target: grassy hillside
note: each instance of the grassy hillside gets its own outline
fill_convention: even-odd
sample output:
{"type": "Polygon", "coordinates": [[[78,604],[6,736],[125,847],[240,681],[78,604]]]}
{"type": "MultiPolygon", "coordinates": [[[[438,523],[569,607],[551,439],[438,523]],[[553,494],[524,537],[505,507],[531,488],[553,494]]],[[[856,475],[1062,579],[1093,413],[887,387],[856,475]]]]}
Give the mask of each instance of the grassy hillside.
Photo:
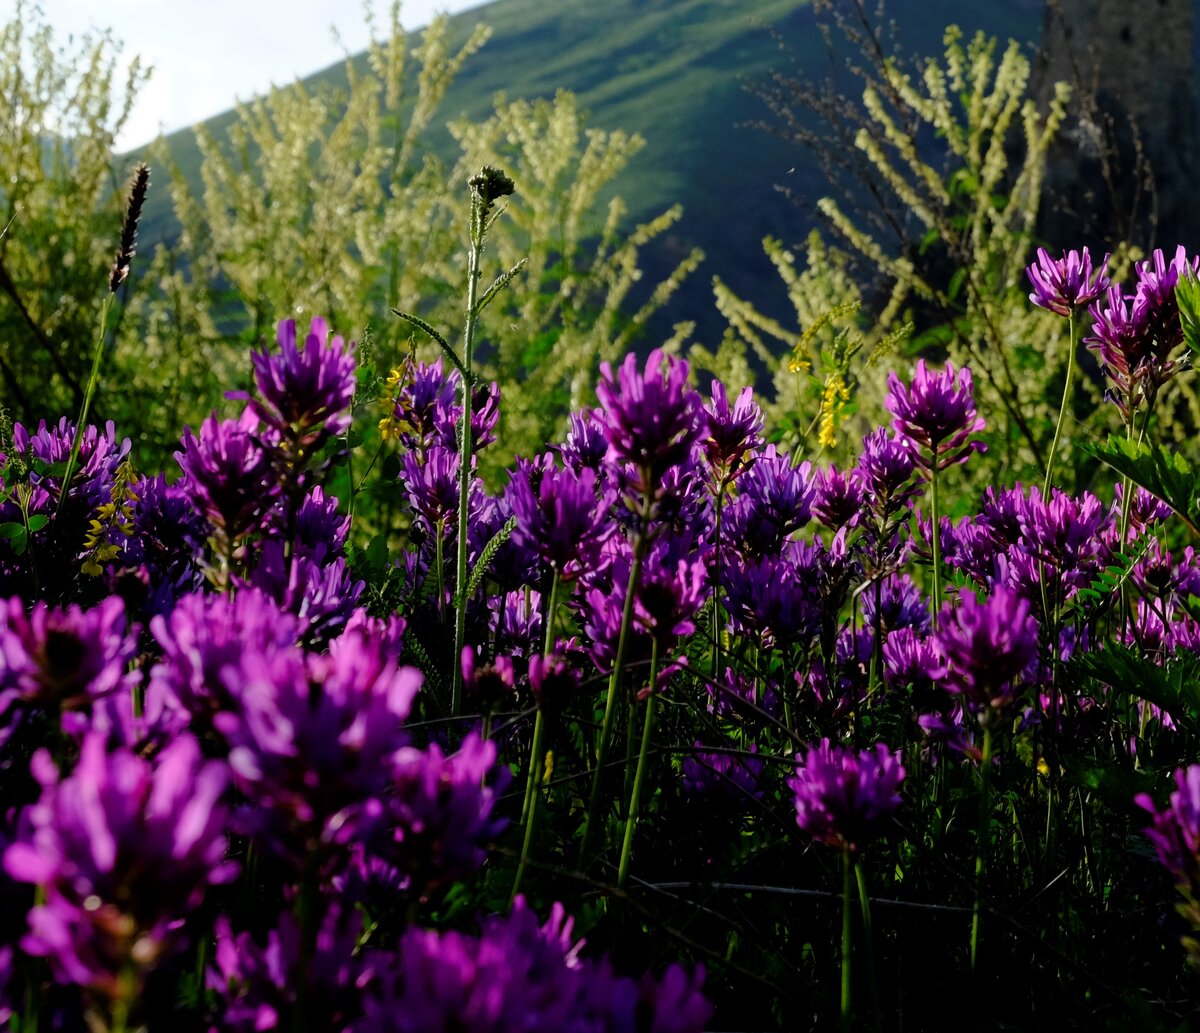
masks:
{"type": "MultiPolygon", "coordinates": [[[[702,329],[713,330],[707,291],[712,275],[720,275],[738,291],[769,305],[774,274],[761,255],[760,240],[769,233],[788,241],[800,240],[813,223],[815,201],[828,191],[808,154],[751,124],[769,114],[751,88],[775,70],[803,79],[827,75],[831,63],[809,3],[796,0],[685,0],[496,0],[453,18],[456,36],[464,39],[478,20],[495,30],[482,52],[469,61],[448,94],[442,109],[448,117],[486,118],[499,92],[511,99],[549,97],[560,87],[576,92],[596,126],[640,133],[648,143],[616,185],[637,222],[679,201],[686,213],[656,260],[664,265],[697,244],[708,253],[708,262],[674,304],[674,317],[699,319],[702,329]],[[776,189],[784,182],[802,205],[791,205],[776,189]]],[[[992,0],[965,5],[951,0],[893,0],[888,6],[906,54],[938,54],[945,26],[955,21],[965,29],[1033,43],[1040,33],[1042,5],[1034,0],[992,0]]],[[[167,138],[176,162],[193,183],[198,182],[198,153],[190,129],[167,138]]],[[[165,192],[158,192],[147,215],[148,240],[173,233],[165,192]]],[[[339,64],[314,75],[309,81],[345,82],[345,68],[339,64]]],[[[234,117],[227,112],[205,123],[218,139],[234,117]]],[[[450,154],[450,135],[442,130],[430,138],[450,154]]]]}

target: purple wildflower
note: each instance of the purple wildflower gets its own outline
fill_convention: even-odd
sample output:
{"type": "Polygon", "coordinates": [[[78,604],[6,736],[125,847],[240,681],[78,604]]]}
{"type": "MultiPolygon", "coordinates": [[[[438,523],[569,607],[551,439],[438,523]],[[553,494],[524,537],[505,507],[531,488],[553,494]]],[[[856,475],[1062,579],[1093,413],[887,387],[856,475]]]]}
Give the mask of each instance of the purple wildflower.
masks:
{"type": "Polygon", "coordinates": [[[894,417],[893,426],[898,434],[913,450],[916,463],[928,471],[935,462],[938,471],[966,461],[971,452],[985,450],[981,442],[969,440],[972,435],[984,429],[985,421],[976,414],[971,373],[966,367],[956,370],[950,361],[941,373],[931,371],[921,358],[911,386],[906,387],[893,372],[888,377],[889,390],[884,404],[894,417]]]}
{"type": "Polygon", "coordinates": [[[686,461],[695,443],[702,435],[706,419],[699,395],[687,385],[688,364],[655,349],[647,359],[643,370],[639,370],[636,356],[629,353],[616,374],[608,363],[601,363],[601,378],[597,391],[608,446],[607,461],[619,468],[629,463],[636,471],[635,489],[643,498],[654,498],[663,477],[670,468],[686,461]]]}
{"type": "Polygon", "coordinates": [[[601,469],[608,450],[606,428],[601,409],[572,412],[569,417],[569,430],[563,443],[556,448],[565,466],[578,472],[583,468],[601,469]]]}
{"type": "Polygon", "coordinates": [[[1029,296],[1031,303],[1062,316],[1070,316],[1073,312],[1090,304],[1103,294],[1109,287],[1109,279],[1106,268],[1110,255],[1106,254],[1099,267],[1094,271],[1088,247],[1079,251],[1073,250],[1063,253],[1062,259],[1054,260],[1044,248],[1038,248],[1036,262],[1027,267],[1026,273],[1034,290],[1029,296]]]}
{"type": "Polygon", "coordinates": [[[1185,769],[1177,769],[1174,774],[1176,789],[1172,792],[1166,809],[1159,813],[1148,794],[1137,795],[1135,802],[1152,816],[1152,825],[1145,832],[1155,847],[1160,862],[1174,877],[1179,884],[1195,888],[1200,881],[1200,765],[1193,765],[1185,769]]]}
{"type": "Polygon", "coordinates": [[[843,472],[832,466],[816,473],[812,479],[813,495],[811,507],[812,516],[825,527],[835,530],[856,524],[860,518],[864,499],[864,486],[857,470],[843,472]]]}
{"type": "Polygon", "coordinates": [[[409,928],[402,937],[393,966],[378,958],[373,964],[384,984],[366,1000],[365,1017],[355,1028],[356,1033],[433,1033],[467,1029],[481,1033],[594,1033],[601,1030],[640,1031],[647,1033],[700,1033],[712,1015],[700,989],[704,976],[702,967],[690,975],[679,966],[672,966],[659,981],[647,976],[640,984],[614,974],[606,958],[597,962],[580,958],[581,943],[572,938],[572,923],[559,903],[553,906],[549,920],[541,925],[519,895],[509,915],[486,918],[479,936],[409,928]]]}
{"type": "Polygon", "coordinates": [[[251,801],[238,815],[240,828],[277,854],[296,861],[315,850],[343,844],[354,835],[368,802],[382,794],[392,757],[408,740],[404,724],[423,678],[416,669],[397,666],[387,644],[361,630],[345,633],[327,655],[306,655],[297,648],[246,652],[236,665],[223,668],[224,690],[235,699],[234,709],[216,714],[214,724],[230,744],[229,761],[238,785],[251,801]]]}
{"type": "MultiPolygon", "coordinates": [[[[90,512],[103,503],[110,502],[116,471],[131,449],[130,439],[117,440],[113,421],[108,421],[102,431],[91,424],[84,428],[80,444],[80,450],[69,494],[80,500],[90,512]]],[[[13,453],[27,463],[34,459],[49,466],[65,463],[73,447],[76,429],[74,423],[63,416],[56,424],[49,427],[43,419],[32,434],[20,423],[14,423],[12,429],[13,453]]],[[[36,474],[30,477],[35,490],[29,504],[32,512],[47,509],[51,498],[56,503],[61,490],[60,477],[36,474]]]]}
{"type": "Polygon", "coordinates": [[[570,644],[559,643],[554,651],[547,656],[537,653],[530,657],[528,673],[531,691],[537,704],[547,715],[554,716],[561,714],[566,705],[578,695],[580,684],[580,672],[572,662],[570,644]]]}
{"type": "Polygon", "coordinates": [[[714,379],[711,388],[711,404],[705,407],[708,416],[706,433],[701,442],[705,456],[715,476],[714,490],[718,490],[745,469],[761,442],[761,435],[765,421],[762,411],[754,401],[752,389],[745,386],[731,408],[723,383],[714,379]]]}
{"type": "Polygon", "coordinates": [[[1119,286],[1110,286],[1103,299],[1095,302],[1089,310],[1093,319],[1092,333],[1084,342],[1096,351],[1112,386],[1109,395],[1128,423],[1142,403],[1152,404],[1158,390],[1186,365],[1186,359],[1174,355],[1184,340],[1175,289],[1180,277],[1200,272],[1200,256],[1190,259],[1181,245],[1169,264],[1161,250],[1156,250],[1151,259],[1138,265],[1138,282],[1133,295],[1126,295],[1119,286]]]}
{"type": "Polygon", "coordinates": [[[62,611],[37,602],[28,616],[18,597],[0,603],[0,745],[4,744],[30,714],[36,711],[64,721],[64,727],[76,732],[84,727],[68,713],[86,714],[102,708],[108,716],[97,725],[125,732],[131,719],[130,692],[140,675],[128,671],[136,650],[136,638],[127,633],[124,603],[114,595],[87,612],[74,605],[62,611]]]}
{"type": "Polygon", "coordinates": [[[225,669],[238,667],[245,653],[269,653],[294,647],[303,629],[298,618],[281,610],[265,593],[251,587],[232,594],[184,596],[169,616],[156,616],[149,626],[162,652],[162,659],[151,671],[145,702],[147,718],[154,724],[165,711],[181,714],[182,723],[195,722],[200,731],[211,729],[214,715],[235,706],[235,696],[226,686],[225,669]]]}
{"type": "Polygon", "coordinates": [[[218,1008],[213,1027],[225,1033],[255,1033],[270,1029],[287,1029],[301,1024],[295,1010],[303,1000],[304,1026],[310,1029],[345,1029],[359,1011],[360,982],[369,969],[368,963],[357,956],[356,947],[361,931],[361,916],[331,904],[317,932],[310,951],[305,951],[301,932],[290,912],[281,913],[276,928],[267,932],[265,945],[260,946],[248,932],[234,934],[227,915],[218,916],[215,930],[216,950],[212,965],[207,974],[208,989],[215,995],[218,1008]],[[303,984],[303,995],[296,991],[303,984]]]}
{"type": "Polygon", "coordinates": [[[382,841],[370,840],[380,856],[407,876],[410,889],[421,896],[435,887],[472,874],[482,866],[487,848],[507,823],[493,814],[497,794],[506,788],[507,770],[496,767],[496,745],[472,733],[463,741],[457,753],[446,756],[436,743],[425,749],[402,747],[390,761],[390,784],[384,803],[382,841]]]}
{"type": "Polygon", "coordinates": [[[255,379],[261,401],[249,403],[257,415],[286,438],[294,437],[310,449],[320,436],[343,434],[350,426],[350,410],[355,387],[354,342],[347,347],[340,336],[329,337],[329,326],[324,318],[314,316],[302,349],[297,346],[296,323],[292,320],[283,320],[278,325],[279,352],[251,352],[255,379]]]}
{"type": "Polygon", "coordinates": [[[516,543],[533,551],[565,581],[573,581],[585,570],[593,569],[599,561],[603,542],[613,532],[609,515],[614,498],[612,491],[597,492],[595,470],[584,468],[577,473],[569,469],[559,471],[552,468],[542,472],[539,485],[536,490],[527,471],[519,471],[512,478],[512,505],[516,523],[512,538],[516,543]]]}
{"type": "Polygon", "coordinates": [[[811,516],[811,507],[815,492],[811,477],[811,465],[806,462],[795,466],[788,455],[778,453],[774,446],[768,446],[739,480],[740,496],[726,511],[729,538],[749,558],[778,554],[789,536],[807,524],[811,516]]]}
{"type": "Polygon", "coordinates": [[[886,520],[902,510],[905,505],[918,491],[910,485],[916,462],[914,452],[896,435],[889,435],[885,428],[881,427],[863,437],[863,448],[856,469],[866,503],[875,513],[878,520],[886,520]]]}
{"type": "Polygon", "coordinates": [[[879,827],[900,805],[899,787],[905,776],[898,752],[894,753],[884,744],[877,744],[874,750],[861,751],[833,745],[828,738],[811,747],[798,760],[795,777],[788,782],[794,792],[797,822],[801,829],[818,841],[856,853],[878,834],[879,827]]]}
{"type": "Polygon", "coordinates": [[[746,752],[725,751],[713,752],[697,740],[695,744],[695,752],[684,759],[682,773],[684,791],[689,796],[727,803],[743,809],[747,801],[762,798],[763,793],[759,784],[765,762],[757,756],[757,747],[752,742],[746,752]]]}
{"type": "Polygon", "coordinates": [[[208,887],[232,880],[237,866],[223,860],[226,846],[225,810],[218,804],[229,779],[223,763],[203,760],[196,740],[184,733],[168,745],[152,763],[125,750],[106,752],[102,736],[86,737],[77,766],[69,776],[61,777],[45,750],[35,755],[32,769],[43,787],[40,800],[26,811],[19,837],[4,854],[4,867],[12,878],[41,886],[46,898],[29,912],[29,931],[21,946],[31,955],[47,957],[58,981],[74,983],[113,1000],[131,993],[122,980],[147,973],[164,954],[183,946],[186,916],[200,904],[208,887]]]}
{"type": "Polygon", "coordinates": [[[934,640],[925,636],[913,627],[901,627],[887,635],[882,648],[884,682],[892,690],[910,689],[915,707],[919,709],[939,704],[941,699],[936,698],[933,691],[940,678],[944,677],[945,667],[934,640]]]}
{"type": "Polygon", "coordinates": [[[965,592],[959,598],[957,606],[947,602],[943,609],[935,641],[946,662],[947,671],[943,684],[947,691],[963,695],[966,705],[986,724],[1001,712],[1014,698],[1018,681],[1034,669],[1038,658],[1038,625],[1031,615],[1029,602],[1007,587],[998,586],[989,597],[981,601],[973,592],[965,592]]]}
{"type": "Polygon", "coordinates": [[[913,628],[921,632],[928,631],[931,621],[928,604],[919,588],[908,574],[895,574],[887,576],[875,589],[867,589],[861,596],[865,626],[875,627],[876,622],[882,631],[887,632],[903,628],[913,628]]]}
{"type": "Polygon", "coordinates": [[[202,513],[230,550],[238,540],[260,528],[278,490],[270,453],[263,445],[257,433],[259,421],[252,409],[246,408],[238,420],[219,421],[214,411],[202,424],[199,439],[186,429],[181,440],[182,450],[174,454],[184,474],[182,486],[198,512],[202,513]]]}

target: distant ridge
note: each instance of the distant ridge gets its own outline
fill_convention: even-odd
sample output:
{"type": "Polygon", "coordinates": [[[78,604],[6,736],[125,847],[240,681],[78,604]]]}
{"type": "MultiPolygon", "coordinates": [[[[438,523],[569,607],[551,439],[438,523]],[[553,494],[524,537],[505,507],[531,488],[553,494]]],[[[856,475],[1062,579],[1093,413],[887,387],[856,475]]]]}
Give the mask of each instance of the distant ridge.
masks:
{"type": "MultiPolygon", "coordinates": [[[[615,185],[628,204],[631,225],[680,202],[685,214],[664,244],[670,253],[647,256],[651,275],[698,244],[709,258],[676,299],[668,318],[697,320],[703,338],[717,326],[709,285],[717,274],[736,290],[770,308],[781,300],[774,273],[761,251],[760,240],[769,234],[794,244],[813,226],[815,201],[829,191],[807,152],[748,124],[769,114],[748,88],[777,69],[797,78],[819,78],[829,70],[829,59],[809,3],[796,0],[496,0],[451,17],[454,38],[463,40],[478,21],[492,26],[494,36],[465,66],[442,103],[442,118],[487,118],[498,92],[511,99],[551,97],[559,87],[576,93],[594,126],[640,133],[648,143],[615,185]],[[783,182],[802,204],[791,204],[776,188],[783,182]],[[768,26],[788,45],[785,51],[768,26]]],[[[887,8],[906,54],[926,56],[940,54],[944,29],[949,23],[1034,45],[1042,29],[1041,0],[993,0],[965,4],[958,0],[891,0],[887,8]]],[[[199,182],[199,155],[190,129],[166,137],[174,159],[194,185],[199,182]]],[[[143,232],[148,243],[174,234],[165,190],[148,209],[143,232]]],[[[340,62],[304,81],[345,82],[345,69],[340,62]]],[[[235,116],[227,111],[203,123],[219,140],[235,116]]],[[[431,142],[453,156],[448,133],[432,133],[431,142]]]]}

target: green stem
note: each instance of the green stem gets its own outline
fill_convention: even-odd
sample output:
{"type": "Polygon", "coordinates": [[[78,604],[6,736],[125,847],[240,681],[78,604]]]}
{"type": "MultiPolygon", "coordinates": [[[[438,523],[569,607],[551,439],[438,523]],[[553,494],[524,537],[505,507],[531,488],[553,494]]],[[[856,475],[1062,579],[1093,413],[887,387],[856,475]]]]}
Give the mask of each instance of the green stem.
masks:
{"type": "Polygon", "coordinates": [[[873,945],[873,931],[868,893],[863,869],[860,861],[855,858],[854,865],[862,920],[863,936],[863,953],[867,979],[877,1023],[881,1017],[873,945]]]}
{"type": "Polygon", "coordinates": [[[610,678],[598,745],[596,766],[583,831],[580,859],[581,868],[590,855],[591,840],[594,836],[600,800],[602,778],[608,755],[618,689],[620,682],[634,605],[634,598],[641,568],[644,546],[640,536],[634,543],[634,552],[627,585],[617,649],[610,678]]]}
{"type": "Polygon", "coordinates": [[[460,659],[465,642],[465,628],[467,604],[469,503],[473,444],[471,430],[472,406],[472,361],[475,332],[479,313],[477,301],[480,256],[483,248],[484,222],[476,210],[482,203],[475,194],[472,201],[472,233],[469,251],[466,313],[464,322],[461,385],[461,415],[459,431],[459,449],[460,467],[456,579],[455,638],[451,706],[453,715],[457,716],[461,710],[463,684],[460,659]]]}
{"type": "MultiPolygon", "coordinates": [[[[543,709],[539,706],[536,716],[531,746],[525,797],[523,803],[521,822],[525,827],[521,854],[510,900],[515,899],[520,887],[532,845],[538,800],[545,768],[543,745],[545,722],[543,709]]],[[[548,657],[553,649],[554,639],[554,621],[559,585],[559,575],[556,569],[552,576],[551,585],[544,616],[545,627],[543,651],[543,658],[548,657]]]]}
{"type": "Polygon", "coordinates": [[[931,455],[931,524],[932,570],[933,626],[937,628],[940,616],[941,604],[941,567],[939,493],[938,482],[938,456],[935,448],[931,455]]]}
{"type": "Polygon", "coordinates": [[[714,658],[713,664],[714,680],[717,691],[720,692],[722,687],[722,616],[720,598],[722,547],[721,541],[723,500],[725,489],[723,480],[716,499],[714,540],[716,544],[715,571],[712,592],[712,619],[714,658]]]}
{"type": "Polygon", "coordinates": [[[1075,318],[1073,308],[1069,315],[1069,345],[1068,360],[1061,405],[1054,436],[1048,456],[1043,494],[1044,501],[1049,504],[1054,465],[1063,427],[1070,404],[1074,370],[1076,345],[1075,332],[1075,318]]]}
{"type": "Polygon", "coordinates": [[[990,727],[984,727],[983,735],[981,770],[979,820],[977,838],[974,897],[970,949],[971,973],[975,974],[977,967],[978,947],[982,909],[982,887],[988,849],[989,813],[989,778],[992,755],[992,737],[990,727]]]}
{"type": "Polygon", "coordinates": [[[618,872],[618,888],[622,889],[626,886],[634,836],[638,817],[640,800],[646,771],[650,740],[652,733],[659,661],[659,647],[656,639],[652,646],[652,654],[650,672],[650,693],[647,698],[645,719],[637,767],[633,785],[618,872]]]}
{"type": "Polygon", "coordinates": [[[75,472],[81,447],[83,431],[90,411],[90,406],[98,384],[100,367],[106,336],[106,325],[113,295],[108,292],[102,303],[98,336],[93,355],[93,361],[77,420],[71,448],[61,484],[56,513],[56,517],[61,511],[69,492],[71,480],[75,472]]]}
{"type": "Polygon", "coordinates": [[[843,852],[843,889],[841,971],[840,1024],[844,1033],[848,1033],[852,1028],[852,938],[851,915],[853,895],[853,867],[849,847],[844,847],[843,852]]]}

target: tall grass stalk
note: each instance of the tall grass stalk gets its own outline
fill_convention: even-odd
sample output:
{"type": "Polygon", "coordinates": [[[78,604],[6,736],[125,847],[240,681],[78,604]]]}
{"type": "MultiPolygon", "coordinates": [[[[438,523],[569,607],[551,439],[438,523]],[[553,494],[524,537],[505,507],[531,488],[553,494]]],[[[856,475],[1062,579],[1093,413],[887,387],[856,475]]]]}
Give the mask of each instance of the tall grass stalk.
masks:
{"type": "Polygon", "coordinates": [[[127,279],[135,249],[137,229],[149,182],[149,166],[139,162],[132,177],[119,246],[109,276],[108,290],[101,305],[98,334],[91,367],[77,419],[70,452],[64,472],[55,516],[59,515],[70,489],[71,481],[77,467],[84,429],[89,415],[92,401],[99,383],[100,368],[107,336],[108,318],[113,299],[122,283],[127,279]]]}

